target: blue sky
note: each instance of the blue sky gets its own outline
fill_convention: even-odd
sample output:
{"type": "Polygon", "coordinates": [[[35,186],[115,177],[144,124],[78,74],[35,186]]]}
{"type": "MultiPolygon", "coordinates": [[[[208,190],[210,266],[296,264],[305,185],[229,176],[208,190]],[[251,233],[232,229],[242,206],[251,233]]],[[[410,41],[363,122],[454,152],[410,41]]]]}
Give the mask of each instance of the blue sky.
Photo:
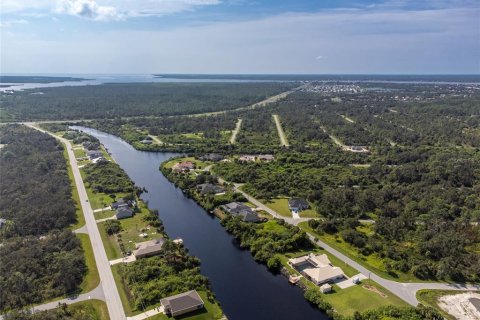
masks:
{"type": "Polygon", "coordinates": [[[421,74],[480,73],[480,2],[467,0],[428,0],[424,1],[402,0],[375,1],[329,0],[279,0],[275,1],[245,0],[1,0],[1,57],[0,72],[5,73],[302,73],[421,74]]]}

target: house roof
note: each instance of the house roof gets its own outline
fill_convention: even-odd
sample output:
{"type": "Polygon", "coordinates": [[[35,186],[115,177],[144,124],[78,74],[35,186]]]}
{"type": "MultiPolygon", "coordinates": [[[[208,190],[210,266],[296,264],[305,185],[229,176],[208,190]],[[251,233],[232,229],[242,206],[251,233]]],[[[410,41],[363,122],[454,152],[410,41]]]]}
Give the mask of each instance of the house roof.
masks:
{"type": "Polygon", "coordinates": [[[247,206],[239,202],[232,202],[223,206],[225,210],[232,214],[234,214],[238,213],[243,210],[251,210],[250,207],[247,206]]]}
{"type": "Polygon", "coordinates": [[[305,199],[301,198],[292,198],[288,200],[288,203],[290,207],[301,207],[308,206],[308,202],[305,199]]]}
{"type": "Polygon", "coordinates": [[[303,256],[295,258],[289,259],[289,262],[294,265],[299,265],[305,263],[309,263],[312,267],[322,267],[331,266],[331,262],[326,254],[322,254],[316,255],[312,253],[309,254],[304,256],[303,256]]]}
{"type": "Polygon", "coordinates": [[[119,206],[117,210],[116,208],[116,215],[121,215],[125,214],[129,215],[133,215],[133,210],[130,208],[125,206],[121,206],[120,208],[119,206]]]}
{"type": "Polygon", "coordinates": [[[331,266],[331,263],[327,255],[326,254],[316,255],[310,253],[307,257],[308,262],[317,267],[331,266]]]}
{"type": "Polygon", "coordinates": [[[242,210],[242,211],[238,213],[238,216],[242,217],[242,221],[247,222],[256,222],[260,221],[260,220],[256,212],[254,212],[250,209],[245,209],[247,210],[242,210]]]}
{"type": "Polygon", "coordinates": [[[223,187],[216,185],[208,183],[206,184],[201,184],[197,186],[200,188],[202,194],[209,193],[220,193],[225,191],[225,189],[223,187]]]}
{"type": "Polygon", "coordinates": [[[137,249],[133,251],[134,256],[142,255],[146,255],[159,252],[162,248],[164,243],[165,243],[165,239],[163,238],[159,238],[161,239],[156,239],[143,242],[137,244],[137,249]]]}
{"type": "Polygon", "coordinates": [[[165,298],[160,301],[162,305],[163,305],[167,308],[169,308],[172,313],[176,313],[200,305],[205,304],[195,289],[184,293],[179,294],[165,298]]]}
{"type": "Polygon", "coordinates": [[[342,269],[337,267],[325,266],[326,267],[314,268],[307,268],[302,271],[307,275],[313,280],[318,283],[325,282],[335,278],[337,278],[344,275],[342,269]]]}

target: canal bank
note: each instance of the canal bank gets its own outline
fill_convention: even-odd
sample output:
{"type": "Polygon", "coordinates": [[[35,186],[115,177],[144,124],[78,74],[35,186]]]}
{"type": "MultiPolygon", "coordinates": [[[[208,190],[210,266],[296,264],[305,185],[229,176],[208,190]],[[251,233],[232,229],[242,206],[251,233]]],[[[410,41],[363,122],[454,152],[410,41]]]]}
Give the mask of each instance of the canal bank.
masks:
{"type": "Polygon", "coordinates": [[[138,151],[120,138],[90,128],[79,128],[98,138],[109,151],[115,160],[138,186],[147,188],[148,192],[143,194],[142,198],[151,209],[158,209],[168,234],[172,238],[182,238],[190,253],[200,258],[202,262],[201,272],[211,280],[212,288],[221,304],[223,310],[229,319],[328,319],[323,313],[309,304],[304,298],[301,289],[289,285],[283,276],[270,273],[266,267],[255,262],[249,252],[240,248],[234,238],[223,229],[218,220],[207,214],[204,209],[187,197],[163,176],[158,169],[160,163],[177,154],[169,153],[155,153],[138,151]]]}

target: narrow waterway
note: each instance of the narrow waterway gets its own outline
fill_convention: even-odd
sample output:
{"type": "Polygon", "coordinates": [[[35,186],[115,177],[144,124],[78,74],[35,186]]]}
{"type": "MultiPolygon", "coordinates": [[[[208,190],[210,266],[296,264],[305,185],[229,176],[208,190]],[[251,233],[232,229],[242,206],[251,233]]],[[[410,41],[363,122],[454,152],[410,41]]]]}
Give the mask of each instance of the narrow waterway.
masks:
{"type": "Polygon", "coordinates": [[[289,284],[284,276],[271,274],[265,266],[256,263],[249,251],[239,248],[233,237],[224,230],[217,219],[208,215],[204,209],[188,198],[162,175],[159,169],[160,163],[175,155],[171,153],[158,153],[138,151],[118,137],[88,128],[75,127],[97,137],[109,151],[114,159],[127,173],[137,186],[144,187],[149,191],[141,196],[146,201],[151,209],[158,209],[160,216],[163,221],[168,235],[172,238],[182,238],[190,253],[200,258],[202,262],[201,272],[209,278],[213,289],[225,313],[230,320],[263,320],[328,319],[323,313],[306,302],[300,289],[289,284]]]}

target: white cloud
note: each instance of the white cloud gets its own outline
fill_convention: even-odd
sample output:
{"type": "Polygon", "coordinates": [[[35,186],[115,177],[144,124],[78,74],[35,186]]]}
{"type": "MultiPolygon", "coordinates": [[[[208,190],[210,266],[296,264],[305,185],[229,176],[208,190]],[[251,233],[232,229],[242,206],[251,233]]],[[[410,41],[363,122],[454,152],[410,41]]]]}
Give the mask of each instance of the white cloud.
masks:
{"type": "Polygon", "coordinates": [[[55,0],[2,0],[1,8],[3,13],[20,13],[29,15],[38,14],[45,14],[45,12],[53,12],[78,16],[94,20],[117,20],[131,17],[154,16],[159,16],[193,10],[197,7],[220,4],[222,0],[55,0]]]}
{"type": "Polygon", "coordinates": [[[15,25],[26,24],[28,24],[28,21],[24,19],[14,19],[12,20],[1,21],[0,24],[0,28],[7,28],[11,27],[15,25]]]}
{"type": "Polygon", "coordinates": [[[2,65],[6,66],[4,72],[111,73],[347,73],[465,73],[480,72],[479,60],[480,52],[478,21],[479,9],[443,9],[439,10],[383,11],[339,10],[326,12],[285,14],[256,20],[224,22],[155,30],[139,30],[123,28],[119,30],[89,30],[78,33],[68,33],[68,37],[62,38],[57,35],[46,35],[33,38],[22,35],[2,40],[2,65]],[[317,54],[328,58],[328,63],[314,59],[317,54]]]}
{"type": "Polygon", "coordinates": [[[324,59],[327,57],[320,55],[318,55],[318,57],[317,55],[315,59],[318,60],[324,59]]]}
{"type": "Polygon", "coordinates": [[[99,21],[114,20],[121,20],[124,16],[123,14],[117,11],[117,9],[111,6],[104,6],[100,5],[93,0],[58,0],[55,12],[63,14],[68,14],[85,18],[99,21]]]}

